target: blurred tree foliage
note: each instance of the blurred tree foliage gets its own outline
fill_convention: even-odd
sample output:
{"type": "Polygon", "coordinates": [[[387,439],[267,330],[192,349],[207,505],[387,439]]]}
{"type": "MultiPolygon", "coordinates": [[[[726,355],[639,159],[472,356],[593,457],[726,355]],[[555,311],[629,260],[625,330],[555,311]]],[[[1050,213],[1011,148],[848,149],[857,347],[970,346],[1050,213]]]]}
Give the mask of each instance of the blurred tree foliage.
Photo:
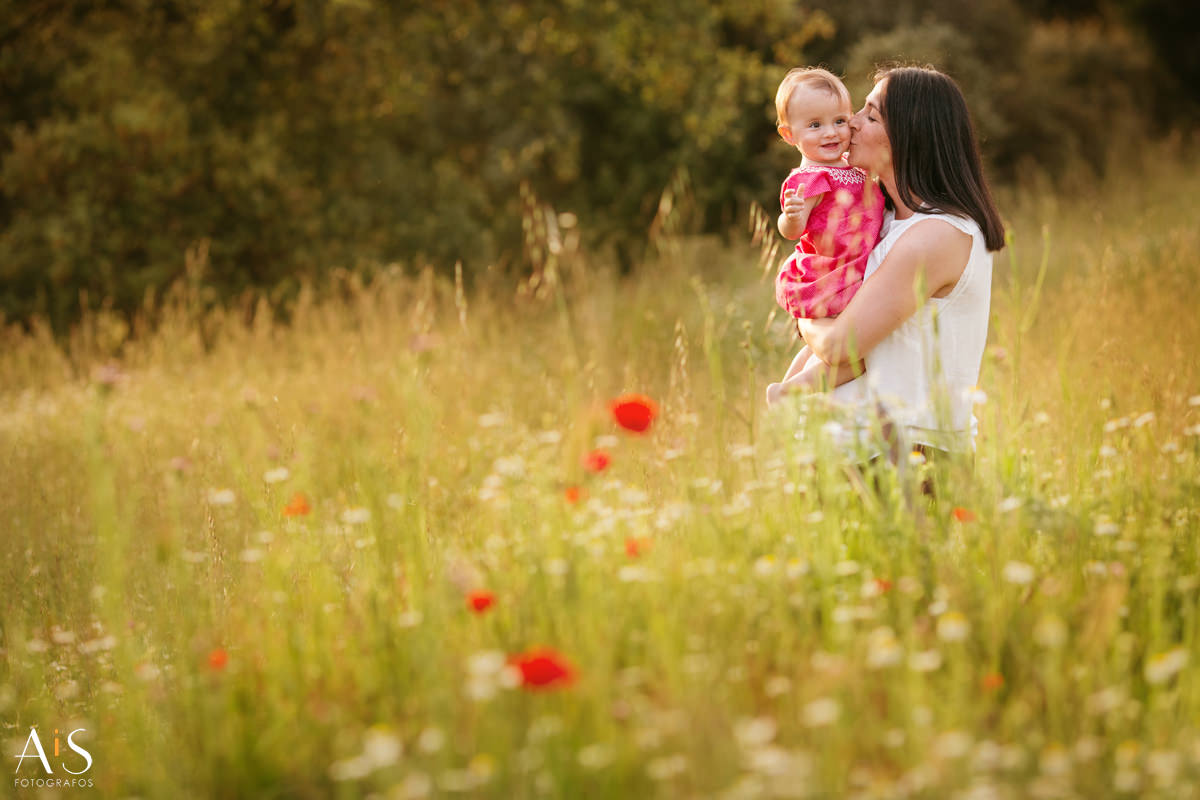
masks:
{"type": "Polygon", "coordinates": [[[725,230],[751,200],[769,202],[794,156],[775,142],[772,99],[777,81],[790,65],[822,62],[846,73],[859,99],[875,63],[896,58],[934,62],[959,77],[974,107],[991,162],[1003,173],[1024,164],[1100,163],[1113,133],[1153,101],[1150,84],[1174,101],[1194,88],[1195,48],[1160,59],[1153,48],[1178,40],[1178,19],[1161,13],[1168,0],[1074,0],[1066,14],[1044,0],[857,0],[430,0],[420,3],[353,0],[0,0],[0,313],[16,320],[41,313],[61,327],[90,302],[131,311],[184,274],[184,252],[202,242],[208,255],[204,282],[225,298],[253,288],[286,298],[299,278],[393,263],[476,269],[521,259],[522,188],[558,209],[575,212],[591,245],[607,243],[631,262],[666,186],[686,174],[700,229],[725,230]]]}

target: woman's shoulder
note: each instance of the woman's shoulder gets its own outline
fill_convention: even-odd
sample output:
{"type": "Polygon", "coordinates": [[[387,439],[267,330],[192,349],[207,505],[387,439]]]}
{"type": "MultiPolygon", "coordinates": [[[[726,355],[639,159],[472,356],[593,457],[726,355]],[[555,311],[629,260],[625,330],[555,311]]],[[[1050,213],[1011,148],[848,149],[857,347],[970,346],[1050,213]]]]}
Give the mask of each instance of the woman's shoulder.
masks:
{"type": "Polygon", "coordinates": [[[967,285],[976,282],[970,276],[979,271],[990,271],[991,255],[986,248],[981,228],[975,220],[955,214],[933,210],[918,212],[895,222],[888,233],[887,249],[880,255],[898,258],[908,268],[924,268],[932,285],[950,287],[949,294],[936,294],[934,298],[941,304],[949,303],[954,297],[962,294],[967,285]]]}
{"type": "MultiPolygon", "coordinates": [[[[919,223],[929,220],[936,220],[974,238],[983,236],[982,230],[977,222],[970,217],[943,211],[939,209],[930,209],[915,212],[910,216],[902,220],[897,220],[890,230],[897,236],[919,223]]],[[[922,228],[939,227],[923,225],[922,228]]]]}
{"type": "Polygon", "coordinates": [[[876,249],[880,260],[892,255],[898,256],[901,260],[915,265],[925,263],[965,263],[975,248],[975,240],[982,237],[979,226],[972,220],[938,211],[915,212],[900,219],[890,209],[885,216],[879,244],[876,249]]]}

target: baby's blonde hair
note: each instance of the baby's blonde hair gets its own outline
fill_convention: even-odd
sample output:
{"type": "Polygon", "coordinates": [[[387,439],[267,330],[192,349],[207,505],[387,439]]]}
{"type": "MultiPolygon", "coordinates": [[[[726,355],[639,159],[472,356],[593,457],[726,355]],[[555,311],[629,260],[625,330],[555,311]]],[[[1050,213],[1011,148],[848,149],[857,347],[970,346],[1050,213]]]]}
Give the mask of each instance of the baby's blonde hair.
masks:
{"type": "Polygon", "coordinates": [[[776,95],[777,125],[782,126],[788,124],[787,113],[787,106],[793,92],[798,86],[807,86],[825,91],[843,100],[849,105],[850,101],[849,93],[842,81],[835,75],[826,69],[818,67],[803,67],[790,69],[781,82],[776,95]]]}

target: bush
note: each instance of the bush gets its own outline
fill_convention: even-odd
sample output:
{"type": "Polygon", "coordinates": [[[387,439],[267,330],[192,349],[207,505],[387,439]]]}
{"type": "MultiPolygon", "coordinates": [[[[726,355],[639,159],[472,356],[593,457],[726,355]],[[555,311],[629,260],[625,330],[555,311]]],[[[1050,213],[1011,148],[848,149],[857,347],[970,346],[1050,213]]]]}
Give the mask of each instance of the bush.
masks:
{"type": "Polygon", "coordinates": [[[788,0],[554,1],[503,3],[457,0],[431,8],[360,2],[298,3],[293,0],[214,0],[200,4],[133,0],[99,5],[76,0],[7,15],[0,29],[0,314],[15,320],[43,314],[61,329],[89,303],[129,312],[183,274],[185,251],[205,242],[210,261],[204,278],[220,298],[260,289],[277,301],[333,270],[390,264],[451,270],[461,261],[466,277],[492,264],[510,268],[522,258],[522,185],[544,205],[576,214],[586,247],[611,246],[632,265],[668,185],[687,183],[696,228],[725,232],[751,203],[772,204],[779,181],[796,158],[775,136],[772,98],[786,68],[821,61],[849,74],[858,99],[876,62],[901,58],[934,61],[963,83],[992,162],[1009,175],[1025,162],[1049,169],[1069,160],[1099,163],[1116,126],[1145,106],[1144,83],[1156,77],[1149,47],[1115,23],[1104,26],[1082,14],[1071,24],[1031,20],[1013,0],[845,3],[788,0]]]}

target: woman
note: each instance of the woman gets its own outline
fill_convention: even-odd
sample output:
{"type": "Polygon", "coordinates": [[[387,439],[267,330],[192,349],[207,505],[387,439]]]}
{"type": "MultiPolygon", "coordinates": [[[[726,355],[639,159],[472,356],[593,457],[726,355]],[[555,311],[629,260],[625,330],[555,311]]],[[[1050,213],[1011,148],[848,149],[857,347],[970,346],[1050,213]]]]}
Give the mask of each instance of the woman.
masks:
{"type": "Polygon", "coordinates": [[[815,356],[841,375],[860,357],[865,361],[866,374],[834,389],[834,399],[847,406],[867,402],[883,410],[892,449],[915,448],[924,451],[971,452],[974,448],[974,422],[971,405],[987,334],[993,253],[1004,246],[1004,229],[984,179],[976,140],[962,93],[951,77],[931,68],[903,67],[880,72],[863,109],[852,118],[849,163],[876,177],[886,196],[888,209],[879,243],[871,253],[862,287],[838,318],[799,321],[801,332],[815,356]]]}

